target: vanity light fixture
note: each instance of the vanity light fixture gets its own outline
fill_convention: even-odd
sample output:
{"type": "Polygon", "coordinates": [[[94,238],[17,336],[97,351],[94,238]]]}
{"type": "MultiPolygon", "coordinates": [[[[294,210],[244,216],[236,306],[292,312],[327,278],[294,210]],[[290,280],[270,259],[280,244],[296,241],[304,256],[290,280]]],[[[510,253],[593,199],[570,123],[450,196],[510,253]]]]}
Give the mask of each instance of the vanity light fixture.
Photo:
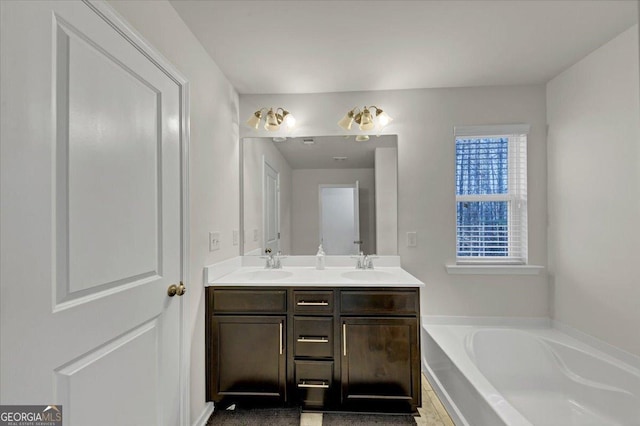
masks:
{"type": "Polygon", "coordinates": [[[280,129],[280,125],[284,122],[288,129],[294,128],[296,121],[292,114],[291,114],[286,110],[280,107],[276,108],[277,109],[264,107],[255,112],[246,122],[247,125],[257,130],[263,117],[263,111],[267,111],[266,115],[264,128],[269,131],[276,131],[280,129]]]}
{"type": "Polygon", "coordinates": [[[338,123],[339,126],[346,130],[350,130],[354,121],[359,125],[360,130],[368,131],[374,129],[376,126],[376,120],[378,130],[380,130],[389,124],[393,119],[384,111],[376,106],[366,106],[361,110],[357,107],[356,107],[349,111],[347,113],[338,123]]]}

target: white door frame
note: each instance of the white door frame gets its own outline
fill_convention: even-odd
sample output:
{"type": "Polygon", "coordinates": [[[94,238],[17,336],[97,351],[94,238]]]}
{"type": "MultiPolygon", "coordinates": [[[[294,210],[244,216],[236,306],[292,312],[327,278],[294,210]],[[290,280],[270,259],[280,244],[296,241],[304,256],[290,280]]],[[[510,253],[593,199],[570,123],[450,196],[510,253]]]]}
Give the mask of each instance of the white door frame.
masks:
{"type": "MultiPolygon", "coordinates": [[[[107,3],[102,0],[81,0],[93,10],[179,86],[180,90],[180,102],[181,118],[180,127],[181,149],[181,252],[182,256],[181,269],[181,280],[188,288],[190,285],[190,246],[189,171],[190,117],[190,107],[189,82],[175,66],[150,44],[122,17],[107,3]]],[[[180,321],[180,412],[181,426],[190,425],[190,343],[188,330],[189,308],[189,297],[180,297],[182,315],[180,321]]]]}
{"type": "Polygon", "coordinates": [[[280,207],[280,171],[278,170],[267,161],[266,156],[262,155],[262,160],[262,231],[262,245],[261,250],[263,255],[266,248],[267,243],[267,221],[266,208],[267,204],[266,183],[266,170],[267,166],[277,173],[277,177],[276,186],[277,184],[276,195],[276,213],[277,219],[276,223],[278,236],[278,252],[280,249],[280,207]]]}

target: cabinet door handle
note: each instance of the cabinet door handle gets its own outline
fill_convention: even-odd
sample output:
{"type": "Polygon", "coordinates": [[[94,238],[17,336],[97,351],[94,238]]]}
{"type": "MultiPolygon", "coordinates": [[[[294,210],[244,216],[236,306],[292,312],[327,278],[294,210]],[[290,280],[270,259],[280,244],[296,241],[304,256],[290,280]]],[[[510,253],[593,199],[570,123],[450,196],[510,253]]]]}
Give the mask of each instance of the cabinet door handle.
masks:
{"type": "Polygon", "coordinates": [[[282,355],[283,353],[283,325],[282,320],[279,324],[279,354],[282,355]]]}
{"type": "Polygon", "coordinates": [[[347,354],[347,343],[346,327],[346,323],[343,323],[343,355],[346,356],[347,354]]]}
{"type": "Polygon", "coordinates": [[[330,338],[326,337],[308,337],[302,336],[297,339],[297,342],[310,343],[328,343],[330,338]]]}
{"type": "Polygon", "coordinates": [[[328,382],[324,381],[321,381],[323,382],[317,384],[313,383],[308,383],[304,380],[302,380],[297,386],[300,388],[322,388],[326,389],[330,387],[329,386],[328,382]]]}
{"type": "Polygon", "coordinates": [[[299,306],[328,306],[330,302],[326,301],[309,301],[309,302],[301,300],[302,301],[298,301],[297,304],[299,306]]]}

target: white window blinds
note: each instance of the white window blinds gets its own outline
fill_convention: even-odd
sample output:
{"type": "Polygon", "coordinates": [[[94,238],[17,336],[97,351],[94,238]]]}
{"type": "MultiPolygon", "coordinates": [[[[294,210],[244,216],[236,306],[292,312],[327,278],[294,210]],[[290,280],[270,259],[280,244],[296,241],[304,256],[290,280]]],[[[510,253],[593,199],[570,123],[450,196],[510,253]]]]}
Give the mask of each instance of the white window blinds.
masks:
{"type": "Polygon", "coordinates": [[[455,128],[456,160],[456,189],[457,263],[508,263],[527,264],[527,174],[526,165],[528,125],[505,125],[503,126],[468,126],[455,128]]]}

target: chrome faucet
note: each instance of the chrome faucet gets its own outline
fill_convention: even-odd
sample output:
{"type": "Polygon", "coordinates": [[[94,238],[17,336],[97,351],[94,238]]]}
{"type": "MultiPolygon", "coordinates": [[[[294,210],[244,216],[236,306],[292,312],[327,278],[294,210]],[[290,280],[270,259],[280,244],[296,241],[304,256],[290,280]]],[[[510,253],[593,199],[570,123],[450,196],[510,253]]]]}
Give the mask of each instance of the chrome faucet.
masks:
{"type": "Polygon", "coordinates": [[[281,259],[285,258],[285,256],[282,256],[281,251],[279,251],[275,254],[272,254],[272,250],[268,247],[265,251],[266,256],[261,257],[266,259],[265,269],[281,269],[282,267],[281,259]]]}
{"type": "Polygon", "coordinates": [[[376,256],[366,255],[361,251],[358,256],[353,256],[351,257],[357,259],[356,265],[356,269],[364,269],[362,270],[370,269],[374,269],[373,263],[373,259],[377,258],[376,256]]]}
{"type": "Polygon", "coordinates": [[[265,269],[273,269],[273,258],[272,251],[270,248],[266,248],[265,251],[266,256],[262,256],[261,258],[266,259],[265,269]]]}
{"type": "Polygon", "coordinates": [[[287,256],[282,256],[282,255],[281,251],[278,251],[273,257],[272,265],[272,269],[282,269],[282,266],[281,259],[283,259],[287,256]]]}

